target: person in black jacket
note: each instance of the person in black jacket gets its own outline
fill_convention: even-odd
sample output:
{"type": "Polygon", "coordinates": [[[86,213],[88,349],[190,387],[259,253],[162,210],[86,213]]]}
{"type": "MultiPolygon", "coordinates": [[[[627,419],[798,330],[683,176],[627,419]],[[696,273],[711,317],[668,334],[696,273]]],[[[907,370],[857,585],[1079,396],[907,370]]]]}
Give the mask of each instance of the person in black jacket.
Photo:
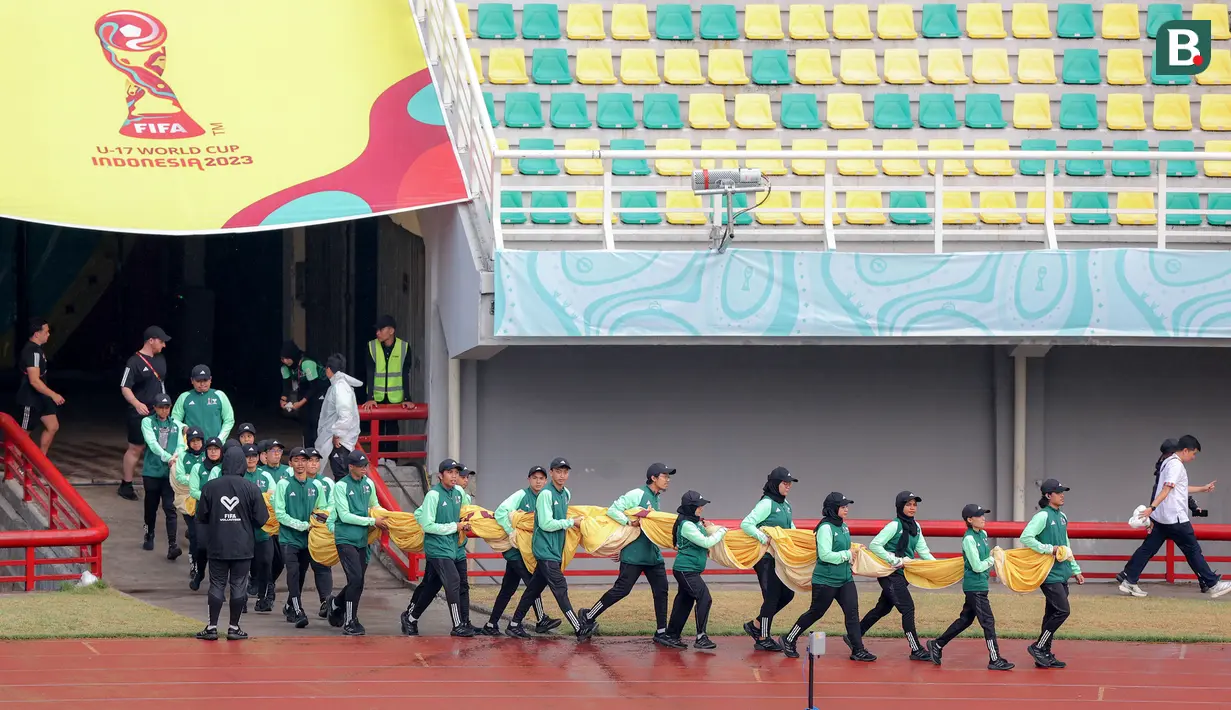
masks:
{"type": "Polygon", "coordinates": [[[268,521],[268,511],[258,486],[244,478],[247,463],[242,449],[228,441],[222,460],[223,475],[202,487],[196,513],[198,524],[209,525],[208,551],[210,582],[208,597],[209,623],[196,637],[202,640],[218,640],[217,624],[226,596],[227,587],[230,586],[230,615],[227,640],[243,640],[249,637],[239,626],[239,619],[247,603],[247,584],[255,549],[255,531],[268,521]]]}

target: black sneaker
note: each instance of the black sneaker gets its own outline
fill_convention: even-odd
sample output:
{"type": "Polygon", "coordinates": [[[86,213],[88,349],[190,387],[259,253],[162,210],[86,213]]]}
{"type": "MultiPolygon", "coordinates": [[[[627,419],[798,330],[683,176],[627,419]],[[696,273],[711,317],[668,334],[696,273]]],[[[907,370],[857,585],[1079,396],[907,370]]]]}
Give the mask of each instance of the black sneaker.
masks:
{"type": "Polygon", "coordinates": [[[476,635],[494,637],[501,636],[502,632],[498,624],[487,623],[482,626],[475,629],[476,635]]]}
{"type": "Polygon", "coordinates": [[[195,635],[196,639],[208,641],[216,641],[220,638],[216,627],[207,627],[195,635]]]}
{"type": "Polygon", "coordinates": [[[761,636],[760,631],[753,623],[751,620],[743,624],[743,631],[755,641],[759,641],[761,636]]]}
{"type": "Polygon", "coordinates": [[[1067,666],[1066,662],[1061,661],[1055,657],[1050,648],[1047,648],[1045,652],[1049,660],[1051,668],[1060,669],[1066,668],[1067,666]]]}
{"type": "Polygon", "coordinates": [[[925,661],[929,662],[932,661],[932,657],[930,653],[921,649],[910,652],[909,660],[914,661],[925,661]]]}
{"type": "Polygon", "coordinates": [[[344,627],[344,610],[335,602],[332,596],[329,601],[332,606],[328,609],[327,616],[328,622],[332,627],[339,628],[344,627]]]}
{"type": "Polygon", "coordinates": [[[305,628],[309,625],[309,620],[306,614],[300,611],[298,615],[293,619],[296,628],[300,629],[305,628]]]}
{"type": "Polygon", "coordinates": [[[147,533],[143,537],[142,549],[146,551],[152,551],[154,548],[154,538],[153,534],[147,533]]]}
{"type": "Polygon", "coordinates": [[[167,557],[168,561],[174,561],[178,559],[183,553],[180,547],[175,545],[171,545],[168,550],[167,557]]]}
{"type": "Polygon", "coordinates": [[[582,627],[576,632],[577,641],[587,641],[594,635],[598,628],[598,622],[590,619],[582,623],[582,627]]]}
{"type": "Polygon", "coordinates": [[[527,633],[523,625],[511,623],[505,629],[505,635],[513,638],[524,639],[529,639],[533,638],[527,633]]]}
{"type": "Polygon", "coordinates": [[[987,666],[988,670],[997,671],[1006,671],[1011,670],[1016,666],[1002,657],[990,662],[987,666]]]}
{"type": "Polygon", "coordinates": [[[693,645],[695,649],[706,650],[712,650],[717,648],[717,645],[706,635],[699,635],[696,639],[693,645]]]}
{"type": "Polygon", "coordinates": [[[534,631],[539,634],[546,634],[550,633],[561,625],[562,621],[545,615],[541,620],[538,621],[534,628],[534,631]]]}
{"type": "Polygon", "coordinates": [[[268,584],[264,598],[268,599],[271,605],[276,601],[276,583],[272,582],[268,584]]]}
{"type": "Polygon", "coordinates": [[[256,602],[254,609],[258,613],[271,613],[273,606],[269,599],[261,599],[256,602]]]}
{"type": "Polygon", "coordinates": [[[680,649],[686,649],[687,645],[678,638],[669,635],[665,633],[655,633],[652,638],[652,642],[659,645],[667,648],[680,649]]]}
{"type": "Polygon", "coordinates": [[[247,633],[238,627],[232,628],[229,627],[227,631],[226,637],[228,641],[232,641],[247,640],[249,637],[247,633]]]}
{"type": "Polygon", "coordinates": [[[404,635],[411,636],[419,636],[417,621],[410,620],[409,611],[404,610],[400,616],[400,621],[401,631],[404,635]]]}
{"type": "Polygon", "coordinates": [[[1030,643],[1027,648],[1029,654],[1034,661],[1037,668],[1052,668],[1052,658],[1043,650],[1038,648],[1036,643],[1030,643]]]}
{"type": "Polygon", "coordinates": [[[938,644],[935,640],[929,640],[926,644],[930,659],[933,664],[938,666],[942,664],[943,647],[938,644]]]}
{"type": "Polygon", "coordinates": [[[849,660],[861,662],[873,662],[877,660],[877,657],[865,649],[863,648],[852,651],[849,660]]]}
{"type": "Polygon", "coordinates": [[[284,617],[287,622],[292,622],[296,619],[296,615],[291,606],[289,601],[284,604],[284,605],[281,611],[284,617]]]}
{"type": "Polygon", "coordinates": [[[190,580],[188,585],[190,590],[194,592],[199,590],[201,585],[201,579],[194,575],[190,580]]]}
{"type": "Polygon", "coordinates": [[[138,500],[138,496],[134,489],[132,482],[122,482],[119,486],[117,493],[118,496],[127,500],[134,501],[138,500]]]}
{"type": "Polygon", "coordinates": [[[345,625],[344,624],[342,632],[344,636],[362,636],[366,635],[366,631],[362,624],[357,619],[345,625]]]}
{"type": "Polygon", "coordinates": [[[257,590],[256,583],[250,579],[248,584],[247,595],[249,597],[257,597],[257,590]]]}
{"type": "Polygon", "coordinates": [[[327,619],[329,614],[329,607],[332,596],[322,600],[318,613],[318,617],[322,619],[327,619]]]}
{"type": "Polygon", "coordinates": [[[467,625],[464,624],[453,627],[450,633],[450,637],[471,638],[475,636],[475,630],[467,625]]]}
{"type": "Polygon", "coordinates": [[[754,645],[754,650],[773,652],[782,652],[782,647],[774,639],[766,637],[768,638],[759,638],[754,645]]]}
{"type": "Polygon", "coordinates": [[[787,658],[799,658],[800,655],[797,649],[795,640],[788,639],[785,635],[780,638],[780,644],[782,652],[787,658]]]}

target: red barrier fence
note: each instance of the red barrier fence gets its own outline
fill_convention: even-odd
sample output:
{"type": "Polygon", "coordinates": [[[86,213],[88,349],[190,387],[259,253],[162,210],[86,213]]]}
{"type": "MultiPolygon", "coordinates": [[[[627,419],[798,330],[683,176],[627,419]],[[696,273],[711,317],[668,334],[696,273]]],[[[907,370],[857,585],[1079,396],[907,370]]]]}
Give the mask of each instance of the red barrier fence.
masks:
{"type": "MultiPolygon", "coordinates": [[[[401,405],[378,405],[366,410],[360,410],[360,421],[368,423],[368,434],[359,436],[358,447],[367,452],[370,461],[369,476],[374,483],[379,504],[387,510],[400,511],[400,507],[378,471],[380,459],[426,459],[426,434],[406,435],[381,435],[380,422],[388,420],[427,420],[429,409],[426,403],[408,403],[405,407],[401,405]],[[381,442],[414,442],[419,445],[407,451],[379,451],[381,442]]],[[[421,555],[409,555],[392,544],[387,533],[382,533],[379,544],[385,553],[410,581],[418,581],[421,555]]]]}
{"type": "Polygon", "coordinates": [[[102,577],[102,544],[109,534],[107,526],[10,415],[0,413],[0,450],[4,466],[4,486],[12,479],[21,487],[23,504],[38,506],[49,522],[49,529],[0,531],[0,548],[24,550],[23,558],[18,560],[0,560],[0,572],[10,567],[21,567],[21,574],[0,576],[0,583],[24,583],[26,591],[34,591],[36,582],[71,580],[79,578],[74,574],[40,574],[36,568],[50,565],[85,564],[96,577],[102,577]],[[77,548],[76,556],[58,557],[37,557],[39,548],[77,548]]]}

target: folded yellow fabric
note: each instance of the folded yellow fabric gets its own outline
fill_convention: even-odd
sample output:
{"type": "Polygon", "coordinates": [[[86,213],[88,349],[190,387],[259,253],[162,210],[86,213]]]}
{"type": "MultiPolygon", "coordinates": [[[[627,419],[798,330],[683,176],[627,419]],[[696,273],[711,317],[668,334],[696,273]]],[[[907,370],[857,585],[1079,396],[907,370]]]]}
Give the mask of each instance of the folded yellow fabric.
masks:
{"type": "Polygon", "coordinates": [[[186,505],[186,501],[189,500],[189,487],[185,484],[181,483],[176,476],[173,469],[168,476],[174,495],[174,505],[181,514],[191,514],[186,505]]]}
{"type": "MultiPolygon", "coordinates": [[[[322,510],[316,510],[310,521],[310,527],[308,533],[308,547],[310,555],[314,560],[321,564],[332,567],[338,564],[338,559],[335,536],[325,523],[319,521],[314,514],[328,514],[322,510]]],[[[390,530],[392,539],[395,516],[400,520],[402,516],[410,516],[413,520],[413,515],[402,512],[391,512],[378,508],[374,508],[370,511],[375,514],[386,515],[390,516],[390,530]]],[[[372,544],[380,538],[381,530],[373,526],[369,532],[368,539],[368,545],[372,544]]]]}
{"type": "Polygon", "coordinates": [[[263,531],[271,535],[278,535],[280,530],[280,524],[277,520],[273,508],[271,500],[272,492],[267,492],[262,495],[267,508],[268,514],[268,520],[262,527],[263,531]]]}
{"type": "MultiPolygon", "coordinates": [[[[1048,576],[1057,557],[1039,554],[1028,548],[1019,548],[1007,550],[996,547],[991,550],[997,575],[1001,582],[1014,592],[1027,593],[1038,589],[1048,576]]],[[[1061,545],[1057,550],[1059,560],[1064,561],[1072,558],[1071,549],[1061,545]]]]}
{"type": "MultiPolygon", "coordinates": [[[[424,532],[411,512],[399,511],[389,511],[378,506],[369,509],[369,515],[375,517],[381,517],[386,519],[391,542],[398,548],[409,553],[422,551],[424,540],[424,532]]],[[[375,535],[369,534],[369,545],[381,534],[379,529],[374,527],[375,535]]]]}
{"type": "Polygon", "coordinates": [[[196,509],[198,500],[194,498],[188,497],[184,503],[184,512],[191,516],[195,516],[196,509]]]}

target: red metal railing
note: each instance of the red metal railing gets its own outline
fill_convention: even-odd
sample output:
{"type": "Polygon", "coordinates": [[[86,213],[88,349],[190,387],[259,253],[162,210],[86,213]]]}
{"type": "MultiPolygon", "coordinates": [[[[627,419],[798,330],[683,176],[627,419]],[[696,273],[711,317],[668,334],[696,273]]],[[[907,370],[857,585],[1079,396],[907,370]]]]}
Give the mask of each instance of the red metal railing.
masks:
{"type": "Polygon", "coordinates": [[[23,560],[0,560],[0,568],[21,567],[21,574],[0,576],[0,583],[24,583],[26,591],[34,591],[36,582],[71,580],[79,578],[74,574],[40,574],[36,568],[50,565],[85,564],[96,577],[102,577],[102,544],[109,535],[107,526],[10,415],[0,413],[0,444],[4,467],[4,486],[12,479],[20,486],[24,505],[37,505],[49,522],[49,529],[0,531],[0,548],[24,549],[23,560]],[[37,550],[47,548],[77,548],[77,555],[64,557],[37,557],[37,550]]]}
{"type": "MultiPolygon", "coordinates": [[[[380,458],[399,459],[426,459],[426,435],[380,435],[380,421],[387,420],[427,420],[429,408],[426,403],[411,403],[407,408],[400,405],[378,405],[366,411],[360,410],[360,420],[368,423],[370,433],[359,437],[358,447],[367,453],[370,461],[369,476],[374,483],[379,504],[388,511],[401,511],[400,507],[378,471],[380,458]],[[419,446],[407,451],[379,452],[380,442],[399,442],[417,442],[419,446]]],[[[393,545],[388,534],[383,532],[379,543],[382,549],[409,581],[416,581],[420,575],[420,555],[409,555],[393,545]]]]}

